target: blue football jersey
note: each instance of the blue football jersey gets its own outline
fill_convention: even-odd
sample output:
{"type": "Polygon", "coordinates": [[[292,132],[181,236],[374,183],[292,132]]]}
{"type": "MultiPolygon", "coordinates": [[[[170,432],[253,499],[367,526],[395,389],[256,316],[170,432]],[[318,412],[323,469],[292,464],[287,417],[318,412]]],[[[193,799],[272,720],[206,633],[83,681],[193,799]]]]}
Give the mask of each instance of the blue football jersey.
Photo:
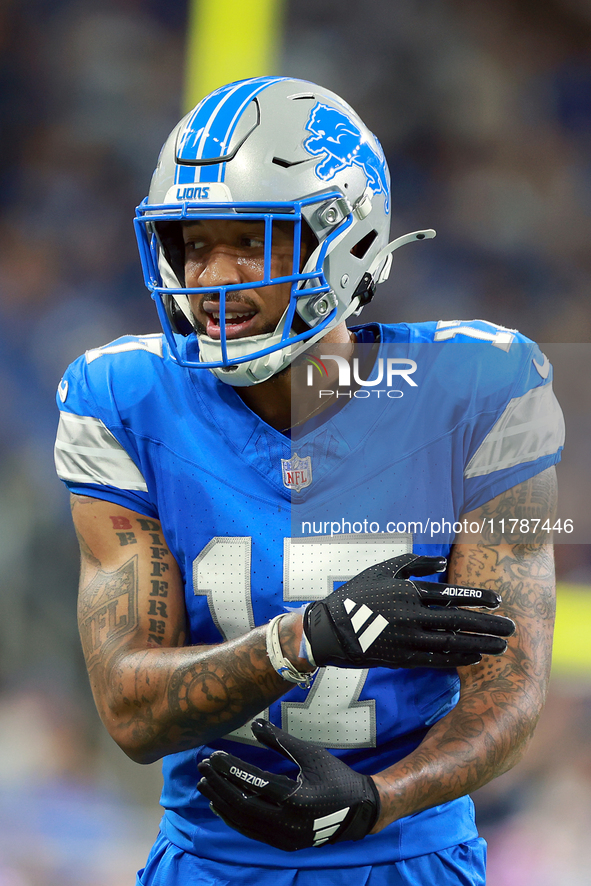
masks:
{"type": "MultiPolygon", "coordinates": [[[[536,345],[517,333],[482,321],[358,326],[358,342],[380,342],[370,375],[362,377],[357,366],[357,384],[332,391],[337,406],[293,430],[291,438],[272,428],[245,406],[235,390],[205,371],[183,369],[173,363],[162,335],[128,336],[87,353],[70,366],[58,389],[60,420],[56,444],[57,472],[72,492],[110,500],[161,522],[165,538],[183,573],[190,644],[214,644],[240,636],[284,610],[323,597],[368,566],[405,552],[448,556],[460,517],[559,460],[564,434],[562,415],[552,392],[550,366],[536,345]]],[[[255,744],[247,724],[213,744],[164,757],[163,832],[179,847],[214,860],[286,867],[331,867],[388,862],[441,849],[476,837],[471,800],[465,797],[396,822],[365,840],[287,854],[236,833],[213,815],[197,788],[199,761],[216,749],[226,749],[265,769],[294,775],[293,765],[255,744]]],[[[459,680],[455,670],[328,669],[320,669],[309,692],[296,686],[262,714],[300,738],[320,743],[358,770],[372,775],[412,752],[432,725],[458,702],[459,680]]],[[[186,353],[197,348],[194,338],[178,339],[186,353]]],[[[332,359],[327,345],[321,361],[332,359]]]]}

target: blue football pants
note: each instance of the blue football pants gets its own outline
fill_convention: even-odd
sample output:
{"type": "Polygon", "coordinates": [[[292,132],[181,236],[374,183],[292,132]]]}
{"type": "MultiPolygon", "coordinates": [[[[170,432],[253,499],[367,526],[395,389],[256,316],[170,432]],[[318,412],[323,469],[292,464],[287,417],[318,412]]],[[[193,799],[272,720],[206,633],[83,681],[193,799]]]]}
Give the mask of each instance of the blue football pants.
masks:
{"type": "Polygon", "coordinates": [[[321,868],[296,870],[287,868],[241,866],[204,859],[179,849],[160,834],[155,843],[144,869],[137,874],[136,886],[485,886],[486,844],[484,840],[477,839],[437,852],[393,863],[332,869],[321,868]]]}

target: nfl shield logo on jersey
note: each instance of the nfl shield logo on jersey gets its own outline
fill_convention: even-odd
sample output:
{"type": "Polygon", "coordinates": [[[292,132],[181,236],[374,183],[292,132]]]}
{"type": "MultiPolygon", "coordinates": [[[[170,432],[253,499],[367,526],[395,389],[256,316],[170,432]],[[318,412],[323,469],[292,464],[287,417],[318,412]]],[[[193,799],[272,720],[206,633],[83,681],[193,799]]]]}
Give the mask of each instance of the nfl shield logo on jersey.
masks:
{"type": "Polygon", "coordinates": [[[311,484],[312,478],[311,457],[300,458],[295,452],[291,459],[281,459],[282,465],[282,473],[284,486],[297,492],[311,484]]]}

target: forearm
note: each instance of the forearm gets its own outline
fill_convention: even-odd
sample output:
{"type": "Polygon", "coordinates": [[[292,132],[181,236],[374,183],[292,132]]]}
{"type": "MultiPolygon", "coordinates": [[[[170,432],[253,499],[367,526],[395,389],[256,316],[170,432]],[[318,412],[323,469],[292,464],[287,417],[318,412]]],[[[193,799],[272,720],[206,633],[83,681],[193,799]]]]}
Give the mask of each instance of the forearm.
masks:
{"type": "Polygon", "coordinates": [[[554,614],[554,571],[551,545],[526,545],[501,544],[456,545],[450,567],[451,579],[496,589],[503,597],[502,613],[512,618],[517,626],[506,653],[498,657],[487,656],[477,665],[460,669],[461,689],[458,705],[433,726],[417,749],[402,761],[374,777],[380,792],[382,811],[376,831],[395,819],[456,798],[476,789],[511,768],[522,756],[543,708],[550,672],[552,634],[554,614]]]}
{"type": "MultiPolygon", "coordinates": [[[[152,762],[160,757],[212,741],[234,730],[258,714],[293,687],[274,671],[266,654],[266,624],[235,640],[209,647],[121,649],[89,675],[99,712],[112,737],[132,759],[142,763],[152,762]]],[[[303,671],[307,665],[298,656],[301,633],[301,615],[289,614],[281,622],[280,638],[284,655],[303,671]]]]}
{"type": "Polygon", "coordinates": [[[506,673],[491,674],[501,662],[490,657],[482,664],[466,670],[476,670],[475,679],[479,679],[478,669],[484,669],[484,684],[463,692],[456,707],[432,727],[423,741],[415,751],[395,765],[373,777],[380,793],[381,813],[375,832],[397,819],[455,799],[475,790],[514,766],[523,755],[543,707],[544,693],[542,687],[531,684],[518,690],[506,673]]]}
{"type": "MultiPolygon", "coordinates": [[[[78,607],[78,622],[84,655],[97,708],[111,736],[134,761],[145,762],[211,741],[238,728],[292,688],[271,666],[266,649],[266,626],[254,629],[238,639],[208,647],[185,646],[186,628],[185,593],[180,569],[166,542],[159,522],[112,503],[83,496],[72,496],[72,513],[81,551],[81,574],[78,607]]],[[[301,614],[289,613],[280,621],[280,639],[284,655],[301,671],[311,668],[298,657],[301,639],[301,614]]]]}

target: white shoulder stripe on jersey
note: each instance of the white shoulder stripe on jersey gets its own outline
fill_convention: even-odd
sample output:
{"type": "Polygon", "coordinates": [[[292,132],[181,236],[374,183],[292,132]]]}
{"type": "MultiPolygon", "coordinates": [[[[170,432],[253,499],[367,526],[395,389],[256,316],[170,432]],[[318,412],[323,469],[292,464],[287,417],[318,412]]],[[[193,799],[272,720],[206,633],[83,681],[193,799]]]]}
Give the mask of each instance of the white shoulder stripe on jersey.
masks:
{"type": "Polygon", "coordinates": [[[161,333],[157,333],[139,337],[138,339],[114,344],[110,344],[100,347],[88,350],[85,355],[86,360],[89,364],[98,358],[104,355],[122,353],[137,350],[142,350],[153,354],[161,358],[163,357],[163,337],[161,333]]]}
{"type": "Polygon", "coordinates": [[[536,460],[541,457],[555,453],[564,443],[565,431],[563,415],[550,384],[532,389],[522,396],[511,400],[504,411],[470,461],[464,472],[465,479],[484,475],[536,460]]]}
{"type": "Polygon", "coordinates": [[[104,424],[97,418],[61,412],[55,447],[55,462],[58,475],[64,481],[113,486],[122,489],[147,492],[147,486],[141,473],[129,455],[104,424]]]}

